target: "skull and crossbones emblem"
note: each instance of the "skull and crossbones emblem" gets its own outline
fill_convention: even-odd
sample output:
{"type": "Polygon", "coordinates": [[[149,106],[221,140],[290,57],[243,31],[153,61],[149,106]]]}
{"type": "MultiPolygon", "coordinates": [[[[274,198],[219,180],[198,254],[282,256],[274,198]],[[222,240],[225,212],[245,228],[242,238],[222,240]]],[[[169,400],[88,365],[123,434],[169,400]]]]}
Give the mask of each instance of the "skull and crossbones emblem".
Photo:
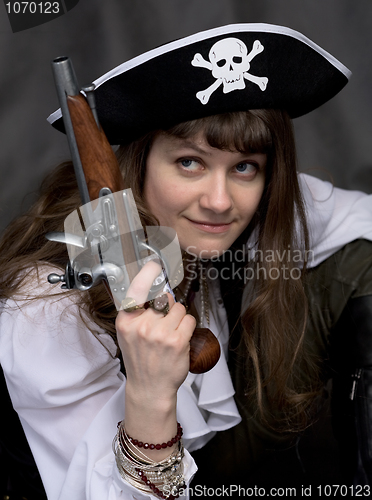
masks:
{"type": "Polygon", "coordinates": [[[232,37],[217,41],[211,48],[209,52],[209,61],[206,61],[200,53],[196,53],[191,63],[193,66],[205,68],[211,71],[216,80],[211,86],[204,90],[197,93],[196,96],[202,104],[207,104],[211,95],[223,83],[223,93],[228,93],[235,90],[246,88],[245,80],[253,82],[263,91],[265,90],[268,82],[268,78],[255,76],[249,73],[250,63],[254,57],[263,51],[264,47],[259,40],[255,40],[253,44],[252,49],[248,54],[247,46],[240,40],[232,37]]]}

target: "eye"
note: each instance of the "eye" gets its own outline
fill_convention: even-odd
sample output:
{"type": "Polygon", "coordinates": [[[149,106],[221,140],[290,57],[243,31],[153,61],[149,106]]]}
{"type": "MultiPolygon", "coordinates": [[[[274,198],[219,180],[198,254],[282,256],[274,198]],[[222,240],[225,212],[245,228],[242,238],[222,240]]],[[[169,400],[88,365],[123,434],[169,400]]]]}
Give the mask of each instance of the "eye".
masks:
{"type": "Polygon", "coordinates": [[[247,174],[247,175],[251,174],[251,175],[256,173],[258,169],[258,167],[255,163],[247,162],[244,162],[240,163],[235,167],[237,172],[243,174],[247,174]]]}
{"type": "Polygon", "coordinates": [[[242,62],[242,57],[238,56],[234,56],[232,59],[233,62],[239,64],[242,62]]]}
{"type": "Polygon", "coordinates": [[[178,160],[178,162],[185,170],[190,171],[194,171],[198,169],[199,167],[199,162],[195,160],[189,158],[186,158],[178,160]]]}

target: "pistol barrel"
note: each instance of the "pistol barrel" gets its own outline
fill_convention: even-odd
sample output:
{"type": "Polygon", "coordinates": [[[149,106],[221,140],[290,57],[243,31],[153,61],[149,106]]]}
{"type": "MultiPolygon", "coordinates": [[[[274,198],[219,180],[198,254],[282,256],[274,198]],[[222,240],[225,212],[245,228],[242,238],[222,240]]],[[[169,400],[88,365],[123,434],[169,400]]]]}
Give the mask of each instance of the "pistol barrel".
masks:
{"type": "Polygon", "coordinates": [[[70,58],[66,56],[56,57],[52,62],[52,66],[56,87],[58,97],[61,108],[63,119],[65,129],[73,163],[79,191],[83,206],[91,201],[78,149],[72,124],[67,102],[67,96],[74,96],[79,94],[80,90],[72,63],[70,58]]]}

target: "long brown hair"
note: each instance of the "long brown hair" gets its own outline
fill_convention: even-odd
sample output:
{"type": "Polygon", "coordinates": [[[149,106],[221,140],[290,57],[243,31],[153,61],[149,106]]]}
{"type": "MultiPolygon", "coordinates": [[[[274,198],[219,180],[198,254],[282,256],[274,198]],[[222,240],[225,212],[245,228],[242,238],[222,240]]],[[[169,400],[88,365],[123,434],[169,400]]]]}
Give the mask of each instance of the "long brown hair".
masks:
{"type": "MultiPolygon", "coordinates": [[[[265,153],[267,157],[264,192],[256,214],[243,236],[256,235],[254,242],[257,255],[262,257],[259,263],[262,271],[246,284],[249,288],[249,298],[241,315],[243,334],[241,340],[245,347],[247,366],[246,394],[254,400],[260,416],[266,424],[284,431],[297,431],[305,428],[311,420],[313,410],[322,387],[317,360],[307,350],[304,341],[307,318],[307,303],[302,280],[306,272],[306,258],[308,254],[309,242],[304,203],[298,181],[296,150],[292,123],[286,112],[279,110],[252,110],[245,112],[231,113],[209,117],[179,124],[166,132],[179,138],[192,137],[202,131],[208,144],[213,147],[226,150],[255,153],[265,153]],[[298,262],[299,252],[303,257],[300,270],[298,262]],[[285,273],[281,272],[285,255],[285,273]]],[[[146,169],[146,157],[156,132],[120,149],[119,156],[124,173],[127,179],[131,176],[131,184],[138,204],[146,212],[142,194],[146,169]],[[133,170],[133,161],[137,167],[133,170]]]]}
{"type": "MultiPolygon", "coordinates": [[[[68,261],[67,245],[47,240],[45,236],[47,232],[63,232],[65,218],[80,206],[81,202],[73,166],[69,160],[59,165],[50,173],[46,176],[40,187],[38,199],[27,212],[14,220],[4,232],[0,241],[0,300],[6,300],[16,295],[22,290],[22,286],[29,281],[28,275],[30,270],[35,270],[37,278],[46,266],[54,267],[63,272],[68,261]]],[[[86,293],[80,293],[74,290],[69,291],[75,295],[75,302],[80,306],[81,318],[86,324],[86,314],[96,324],[115,338],[115,323],[116,311],[103,285],[99,285],[86,293]]],[[[52,288],[50,296],[45,294],[46,285],[46,277],[44,272],[41,276],[45,283],[34,283],[33,292],[28,291],[28,300],[47,299],[59,300],[65,296],[65,292],[56,293],[56,285],[52,288]]]]}
{"type": "MultiPolygon", "coordinates": [[[[301,279],[271,278],[270,270],[280,266],[279,258],[283,251],[295,248],[308,249],[308,239],[305,212],[297,177],[295,147],[291,122],[286,113],[278,110],[253,110],[245,112],[224,114],[180,124],[165,132],[178,137],[192,137],[202,130],[210,146],[231,151],[266,153],[268,157],[264,192],[257,212],[246,233],[257,234],[256,248],[263,252],[272,251],[273,259],[264,259],[262,265],[267,271],[266,278],[250,281],[250,301],[242,315],[243,332],[242,341],[245,345],[250,372],[247,390],[250,396],[255,398],[262,418],[269,424],[268,414],[274,409],[278,410],[281,419],[278,425],[286,430],[302,429],[308,423],[308,410],[317,392],[318,386],[317,368],[305,351],[303,341],[306,322],[306,300],[301,279]]],[[[9,298],[19,290],[24,279],[23,271],[47,262],[62,269],[68,259],[65,246],[45,240],[45,233],[52,231],[63,231],[64,218],[80,205],[72,164],[66,162],[53,171],[43,183],[39,199],[27,213],[13,222],[4,234],[0,246],[0,299],[9,298]]],[[[143,194],[147,156],[157,132],[153,132],[130,144],[119,148],[117,155],[126,183],[131,187],[144,225],[154,224],[154,219],[147,209],[143,194]]],[[[99,286],[80,296],[80,304],[94,322],[115,336],[114,321],[116,312],[103,288],[99,286]]],[[[295,263],[287,258],[289,269],[295,268],[295,263]]]]}

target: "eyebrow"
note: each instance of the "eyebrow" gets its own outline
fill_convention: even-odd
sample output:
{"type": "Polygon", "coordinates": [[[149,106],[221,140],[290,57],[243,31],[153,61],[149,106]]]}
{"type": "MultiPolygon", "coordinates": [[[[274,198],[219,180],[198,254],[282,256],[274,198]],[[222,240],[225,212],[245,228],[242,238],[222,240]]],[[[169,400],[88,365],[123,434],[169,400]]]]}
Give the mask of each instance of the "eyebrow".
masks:
{"type": "MultiPolygon", "coordinates": [[[[184,148],[192,149],[199,154],[209,156],[211,156],[211,152],[205,150],[197,145],[192,141],[186,138],[184,139],[176,137],[172,137],[172,141],[174,144],[174,146],[171,145],[167,150],[168,153],[172,153],[173,151],[184,148]]],[[[261,153],[245,152],[237,151],[230,151],[236,153],[242,157],[247,157],[245,156],[250,155],[263,154],[261,153]]],[[[213,149],[220,149],[218,148],[212,148],[213,149]]]]}
{"type": "Polygon", "coordinates": [[[186,139],[181,139],[175,138],[175,146],[173,147],[171,146],[168,150],[168,152],[171,152],[177,149],[185,148],[192,149],[198,153],[201,154],[207,155],[211,155],[211,153],[205,150],[197,145],[193,142],[186,139]]]}

